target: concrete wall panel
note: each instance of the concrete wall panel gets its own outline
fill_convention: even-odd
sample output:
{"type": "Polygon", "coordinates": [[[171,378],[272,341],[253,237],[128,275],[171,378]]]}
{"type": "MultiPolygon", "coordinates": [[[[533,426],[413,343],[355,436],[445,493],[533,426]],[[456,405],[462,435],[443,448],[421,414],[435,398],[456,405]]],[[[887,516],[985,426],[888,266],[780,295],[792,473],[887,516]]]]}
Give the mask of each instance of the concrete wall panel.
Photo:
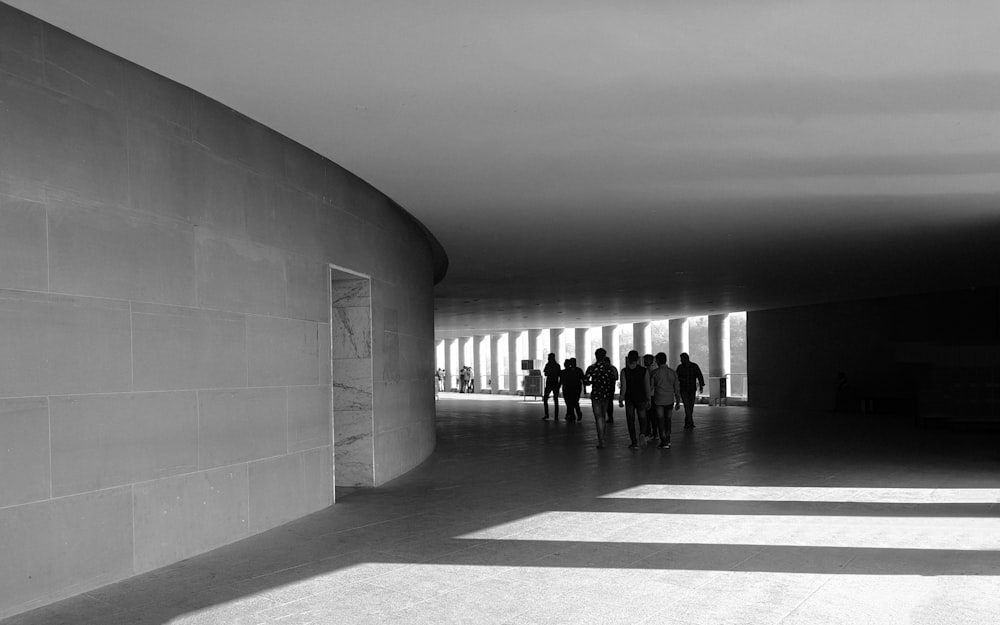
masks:
{"type": "Polygon", "coordinates": [[[331,344],[330,323],[322,323],[318,325],[319,371],[320,384],[327,385],[331,385],[332,375],[331,344]]]}
{"type": "Polygon", "coordinates": [[[54,497],[107,488],[196,470],[198,466],[198,418],[195,392],[180,392],[71,396],[52,397],[51,402],[52,488],[54,497]]]}
{"type": "Polygon", "coordinates": [[[309,387],[288,387],[288,452],[294,452],[331,445],[331,404],[330,387],[326,385],[309,387]]]}
{"type": "Polygon", "coordinates": [[[136,390],[163,390],[237,387],[246,385],[246,322],[244,316],[218,312],[166,306],[133,304],[134,385],[136,390]]]}
{"type": "Polygon", "coordinates": [[[324,447],[250,463],[249,468],[251,532],[256,533],[266,530],[332,504],[332,472],[330,448],[324,447]]]}
{"type": "Polygon", "coordinates": [[[192,228],[175,222],[145,217],[123,209],[100,206],[84,206],[73,203],[60,202],[49,208],[49,250],[51,287],[55,292],[180,305],[193,305],[195,301],[194,258],[194,233],[192,228]]]}
{"type": "Polygon", "coordinates": [[[48,290],[48,272],[46,250],[46,208],[43,204],[0,195],[0,288],[20,289],[41,291],[48,290]]]}
{"type": "Polygon", "coordinates": [[[282,315],[285,311],[285,255],[274,249],[242,240],[219,237],[209,230],[198,228],[196,233],[198,289],[198,302],[203,307],[215,309],[266,315],[282,315]]]}
{"type": "Polygon", "coordinates": [[[0,551],[3,555],[3,564],[0,568],[0,618],[46,604],[105,584],[132,574],[132,487],[123,487],[70,497],[0,509],[0,551]]]}
{"type": "Polygon", "coordinates": [[[128,201],[128,168],[126,144],[126,123],[123,117],[22,81],[7,75],[0,83],[0,100],[5,104],[0,109],[0,170],[7,176],[35,180],[71,193],[123,206],[128,201]]]}
{"type": "Polygon", "coordinates": [[[200,466],[204,469],[264,458],[287,453],[287,409],[286,390],[282,388],[257,388],[250,389],[199,391],[200,422],[199,439],[200,466]]]}
{"type": "Polygon", "coordinates": [[[47,398],[0,399],[0,477],[0,508],[50,498],[49,422],[47,398]]]}
{"type": "Polygon", "coordinates": [[[315,385],[319,383],[318,353],[319,349],[318,323],[305,321],[270,317],[248,316],[247,321],[247,333],[249,386],[306,385],[315,385]]]}
{"type": "Polygon", "coordinates": [[[25,396],[130,390],[131,382],[128,302],[0,290],[0,353],[17,356],[0,359],[0,396],[25,396]]]}
{"type": "Polygon", "coordinates": [[[286,279],[286,301],[287,307],[285,315],[292,318],[316,321],[326,321],[330,318],[329,303],[329,290],[327,284],[327,264],[298,254],[289,254],[285,259],[286,279]]]}
{"type": "Polygon", "coordinates": [[[248,501],[249,493],[246,464],[178,476],[135,485],[135,573],[141,573],[232,542],[248,535],[248,501]]]}

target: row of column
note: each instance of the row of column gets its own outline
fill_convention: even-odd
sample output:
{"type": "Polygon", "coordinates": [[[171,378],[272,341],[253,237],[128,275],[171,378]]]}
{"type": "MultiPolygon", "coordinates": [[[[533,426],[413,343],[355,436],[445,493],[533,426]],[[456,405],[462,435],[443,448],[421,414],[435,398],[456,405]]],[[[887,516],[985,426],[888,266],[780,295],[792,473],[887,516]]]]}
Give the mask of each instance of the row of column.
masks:
{"type": "MultiPolygon", "coordinates": [[[[490,367],[489,384],[493,393],[500,392],[499,349],[503,334],[508,334],[508,390],[517,391],[516,381],[522,372],[521,360],[546,360],[540,348],[541,329],[521,330],[443,340],[444,354],[444,368],[447,376],[454,377],[458,369],[471,365],[476,381],[485,380],[482,369],[484,347],[489,340],[490,367]],[[526,333],[527,348],[523,351],[519,349],[521,331],[526,333]],[[466,362],[469,341],[472,341],[472,362],[466,362]],[[452,355],[457,350],[457,369],[452,355]]],[[[729,374],[730,352],[730,323],[728,314],[708,315],[709,364],[706,374],[710,377],[724,377],[729,374]]],[[[678,365],[680,353],[689,352],[688,319],[670,319],[668,323],[668,357],[672,367],[678,365]]],[[[589,328],[574,328],[575,357],[579,366],[584,369],[593,359],[588,338],[589,328]]],[[[633,348],[641,354],[651,353],[652,346],[651,322],[632,323],[633,348]]],[[[621,346],[616,325],[601,327],[601,345],[611,355],[617,355],[621,346]]],[[[549,352],[556,354],[561,366],[567,329],[549,329],[549,352]]],[[[475,389],[481,390],[478,381],[475,389]]],[[[625,363],[615,363],[620,367],[625,363]]]]}

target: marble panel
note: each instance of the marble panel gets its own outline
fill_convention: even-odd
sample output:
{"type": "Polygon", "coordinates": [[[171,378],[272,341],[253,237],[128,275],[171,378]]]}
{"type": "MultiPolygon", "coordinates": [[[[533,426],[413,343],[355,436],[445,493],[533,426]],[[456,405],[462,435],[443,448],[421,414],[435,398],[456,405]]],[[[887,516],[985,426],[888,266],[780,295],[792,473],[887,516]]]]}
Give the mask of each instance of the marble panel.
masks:
{"type": "Polygon", "coordinates": [[[30,398],[0,399],[0,477],[0,508],[45,499],[50,496],[49,423],[47,398],[30,398]]]}
{"type": "Polygon", "coordinates": [[[247,321],[248,371],[249,386],[315,385],[319,384],[319,366],[318,359],[319,349],[318,324],[314,322],[271,317],[250,316],[247,321]]]}
{"type": "Polygon", "coordinates": [[[132,499],[130,486],[0,509],[0,548],[3,554],[3,564],[0,568],[0,605],[13,614],[93,589],[132,574],[132,499]]]}
{"type": "Polygon", "coordinates": [[[61,202],[49,208],[49,256],[51,289],[56,292],[180,305],[193,305],[195,301],[195,280],[194,233],[192,227],[122,209],[98,206],[84,206],[61,202]]]}
{"type": "Polygon", "coordinates": [[[371,410],[334,410],[334,421],[336,480],[337,486],[355,487],[374,486],[373,430],[372,415],[371,410]]]}
{"type": "Polygon", "coordinates": [[[288,254],[285,261],[286,275],[286,316],[298,319],[318,321],[327,321],[330,315],[329,308],[329,288],[327,283],[328,269],[326,263],[296,254],[288,254]]]}
{"type": "Polygon", "coordinates": [[[372,353],[371,309],[367,307],[348,308],[333,307],[331,316],[332,338],[332,356],[333,360],[347,359],[370,358],[372,353]]]}
{"type": "Polygon", "coordinates": [[[334,268],[331,292],[331,304],[335,308],[371,307],[371,280],[364,278],[340,278],[344,274],[334,268]]]}
{"type": "Polygon", "coordinates": [[[246,385],[246,321],[243,315],[166,306],[133,304],[133,321],[134,385],[136,390],[161,390],[238,387],[246,385]]]}
{"type": "Polygon", "coordinates": [[[0,288],[5,288],[44,291],[48,290],[48,261],[46,253],[46,207],[42,204],[0,195],[0,288]]]}
{"type": "Polygon", "coordinates": [[[373,388],[372,383],[372,359],[351,359],[349,360],[333,360],[333,379],[332,386],[334,410],[365,410],[371,408],[373,388]]]}
{"type": "Polygon", "coordinates": [[[125,205],[128,200],[128,164],[126,144],[127,130],[124,116],[103,111],[11,76],[5,76],[0,82],[0,100],[5,104],[0,109],[0,170],[8,176],[36,181],[64,191],[118,205],[125,205]]]}
{"type": "Polygon", "coordinates": [[[142,483],[135,486],[135,561],[136,573],[141,573],[238,540],[248,535],[248,508],[249,490],[246,464],[199,472],[142,483]]]}
{"type": "Polygon", "coordinates": [[[287,434],[288,425],[286,388],[253,388],[247,389],[199,391],[200,430],[199,435],[200,468],[210,468],[269,457],[286,453],[288,445],[287,434]]]}
{"type": "Polygon", "coordinates": [[[250,532],[260,532],[327,507],[333,503],[333,480],[330,447],[329,446],[249,463],[250,507],[250,532]]]}
{"type": "Polygon", "coordinates": [[[195,392],[181,392],[99,395],[63,396],[51,398],[52,496],[61,496],[112,487],[196,470],[198,465],[198,412],[195,392]]]}
{"type": "Polygon", "coordinates": [[[285,255],[278,250],[242,240],[220,237],[203,228],[196,228],[198,300],[201,306],[215,309],[266,315],[280,315],[285,313],[285,255]]]}
{"type": "Polygon", "coordinates": [[[314,387],[291,387],[287,388],[288,398],[288,451],[293,452],[331,445],[331,398],[329,386],[316,386],[314,387]]]}
{"type": "Polygon", "coordinates": [[[17,354],[16,358],[0,358],[0,396],[28,396],[56,394],[129,391],[131,387],[129,306],[128,302],[0,290],[0,344],[5,354],[17,354]]]}

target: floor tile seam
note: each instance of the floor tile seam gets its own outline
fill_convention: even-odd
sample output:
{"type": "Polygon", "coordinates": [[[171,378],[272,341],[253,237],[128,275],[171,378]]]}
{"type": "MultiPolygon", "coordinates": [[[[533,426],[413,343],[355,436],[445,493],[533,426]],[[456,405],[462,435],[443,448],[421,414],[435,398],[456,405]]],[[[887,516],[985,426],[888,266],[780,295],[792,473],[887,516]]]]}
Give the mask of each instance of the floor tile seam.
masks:
{"type": "MultiPolygon", "coordinates": [[[[817,585],[806,597],[804,597],[784,615],[776,621],[775,625],[780,625],[785,622],[797,612],[804,605],[817,594],[826,586],[831,583],[836,576],[834,574],[824,575],[822,580],[817,585]]],[[[854,557],[850,559],[853,561],[854,557]]]]}

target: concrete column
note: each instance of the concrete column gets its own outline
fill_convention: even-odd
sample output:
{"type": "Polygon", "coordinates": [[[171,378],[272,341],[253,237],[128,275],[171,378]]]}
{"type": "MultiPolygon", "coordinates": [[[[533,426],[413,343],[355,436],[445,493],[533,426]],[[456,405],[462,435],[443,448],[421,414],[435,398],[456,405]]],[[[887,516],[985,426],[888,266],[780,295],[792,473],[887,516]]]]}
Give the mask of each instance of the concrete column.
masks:
{"type": "Polygon", "coordinates": [[[621,358],[619,354],[620,346],[619,334],[617,333],[618,325],[602,326],[602,342],[601,346],[607,351],[607,354],[611,359],[612,364],[619,368],[622,364],[617,361],[621,358]]]}
{"type": "Polygon", "coordinates": [[[686,317],[682,319],[671,319],[668,323],[668,359],[668,363],[670,367],[675,368],[680,363],[679,354],[689,351],[689,342],[688,321],[686,317]]]}
{"type": "Polygon", "coordinates": [[[435,369],[443,368],[444,366],[445,343],[443,339],[435,339],[435,369]]]}
{"type": "Polygon", "coordinates": [[[537,360],[545,361],[545,355],[541,354],[540,345],[540,340],[542,330],[538,329],[529,329],[527,332],[527,354],[524,358],[539,361],[537,360]]]}
{"type": "Polygon", "coordinates": [[[707,375],[711,377],[724,377],[730,373],[730,321],[728,313],[719,315],[708,315],[708,322],[709,364],[707,375]]]}
{"type": "Polygon", "coordinates": [[[460,369],[468,365],[472,364],[467,357],[466,353],[467,353],[470,340],[470,337],[461,337],[457,339],[458,347],[458,365],[460,369]]]}
{"type": "Polygon", "coordinates": [[[484,359],[483,347],[487,337],[482,335],[472,336],[473,346],[473,360],[472,364],[473,370],[474,388],[475,392],[481,392],[484,388],[486,378],[487,380],[486,363],[484,359]]]}
{"type": "Polygon", "coordinates": [[[565,334],[565,330],[561,328],[553,328],[549,330],[550,348],[550,352],[555,354],[557,362],[562,366],[563,361],[569,356],[566,355],[565,334]]]}
{"type": "Polygon", "coordinates": [[[457,355],[456,339],[444,339],[444,368],[445,372],[444,391],[451,391],[454,385],[456,372],[454,359],[457,355]]]}
{"type": "Polygon", "coordinates": [[[575,328],[575,352],[574,356],[577,361],[577,366],[585,370],[592,360],[592,355],[590,352],[589,328],[575,328]]]}
{"type": "Polygon", "coordinates": [[[511,331],[508,334],[508,390],[510,394],[516,394],[520,389],[518,377],[520,373],[520,365],[521,353],[518,345],[521,332],[511,331]]]}
{"type": "Polygon", "coordinates": [[[501,338],[501,334],[489,334],[490,354],[490,382],[489,386],[492,394],[498,394],[500,390],[500,384],[499,382],[501,373],[499,365],[499,345],[501,338]]]}
{"type": "Polygon", "coordinates": [[[638,352],[640,356],[651,352],[651,344],[652,340],[651,331],[651,322],[640,322],[633,324],[633,348],[638,352]]]}

